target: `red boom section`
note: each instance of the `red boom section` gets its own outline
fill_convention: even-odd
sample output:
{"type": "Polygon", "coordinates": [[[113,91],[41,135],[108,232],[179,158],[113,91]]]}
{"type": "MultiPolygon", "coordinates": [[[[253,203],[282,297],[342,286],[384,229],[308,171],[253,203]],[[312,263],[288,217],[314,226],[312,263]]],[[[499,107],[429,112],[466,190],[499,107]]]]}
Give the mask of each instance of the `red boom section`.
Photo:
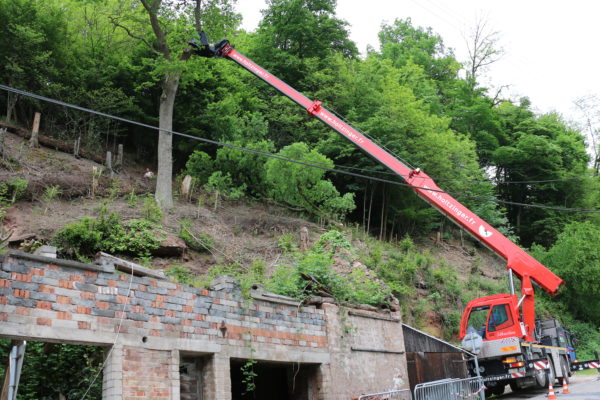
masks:
{"type": "Polygon", "coordinates": [[[441,190],[430,177],[423,172],[411,169],[332,113],[322,107],[320,102],[311,100],[252,61],[228,45],[221,50],[222,56],[232,60],[266,82],[303,107],[313,116],[319,119],[401,177],[412,186],[417,195],[440,211],[454,222],[468,231],[471,235],[507,261],[507,268],[512,270],[521,280],[531,278],[547,292],[554,295],[564,281],[507,238],[452,197],[441,190]]]}

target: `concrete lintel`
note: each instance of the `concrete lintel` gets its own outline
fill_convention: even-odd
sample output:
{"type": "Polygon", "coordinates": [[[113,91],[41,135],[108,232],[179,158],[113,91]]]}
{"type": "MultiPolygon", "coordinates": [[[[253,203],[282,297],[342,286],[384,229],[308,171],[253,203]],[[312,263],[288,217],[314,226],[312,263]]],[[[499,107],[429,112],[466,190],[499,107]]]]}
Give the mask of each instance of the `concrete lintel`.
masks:
{"type": "Polygon", "coordinates": [[[10,250],[5,258],[15,258],[39,262],[45,264],[59,265],[79,269],[98,272],[112,273],[115,271],[114,267],[89,264],[79,262],[70,260],[66,260],[32,254],[15,250],[10,250]]]}
{"type": "Polygon", "coordinates": [[[147,276],[158,279],[166,279],[165,275],[163,271],[153,270],[126,260],[121,259],[112,255],[100,251],[95,258],[95,265],[107,266],[118,269],[118,270],[138,276],[147,276]]]}
{"type": "Polygon", "coordinates": [[[252,353],[249,347],[228,347],[224,350],[230,358],[245,359],[254,359],[258,361],[263,361],[292,363],[319,364],[326,364],[330,362],[330,353],[324,350],[320,351],[312,351],[308,349],[291,349],[290,346],[264,345],[259,345],[256,343],[252,343],[252,353]]]}
{"type": "Polygon", "coordinates": [[[97,346],[112,346],[116,340],[119,345],[150,349],[155,350],[177,350],[193,352],[214,353],[221,351],[221,345],[204,340],[181,339],[134,335],[121,333],[118,337],[115,333],[102,332],[93,330],[77,330],[43,326],[8,323],[2,323],[0,326],[0,337],[4,337],[16,339],[49,342],[68,343],[97,346]]]}
{"type": "Polygon", "coordinates": [[[347,315],[360,317],[387,321],[392,322],[397,322],[395,323],[401,322],[401,318],[393,316],[381,314],[381,313],[365,311],[353,310],[349,310],[347,315]]]}
{"type": "Polygon", "coordinates": [[[254,290],[252,290],[250,295],[253,299],[266,301],[267,302],[282,304],[297,307],[302,303],[290,297],[279,295],[272,293],[254,290]]]}

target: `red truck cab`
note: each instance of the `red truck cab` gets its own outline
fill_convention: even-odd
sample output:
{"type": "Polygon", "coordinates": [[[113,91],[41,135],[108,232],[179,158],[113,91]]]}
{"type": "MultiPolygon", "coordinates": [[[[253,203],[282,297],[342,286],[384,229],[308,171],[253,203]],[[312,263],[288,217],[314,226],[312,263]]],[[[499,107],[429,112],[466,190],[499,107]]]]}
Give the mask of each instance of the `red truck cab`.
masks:
{"type": "Polygon", "coordinates": [[[487,341],[500,339],[508,337],[524,337],[524,333],[520,324],[521,319],[519,314],[518,299],[516,295],[504,294],[500,294],[481,298],[470,301],[465,309],[461,320],[459,336],[462,340],[467,332],[468,327],[471,326],[476,330],[483,339],[487,341]]]}

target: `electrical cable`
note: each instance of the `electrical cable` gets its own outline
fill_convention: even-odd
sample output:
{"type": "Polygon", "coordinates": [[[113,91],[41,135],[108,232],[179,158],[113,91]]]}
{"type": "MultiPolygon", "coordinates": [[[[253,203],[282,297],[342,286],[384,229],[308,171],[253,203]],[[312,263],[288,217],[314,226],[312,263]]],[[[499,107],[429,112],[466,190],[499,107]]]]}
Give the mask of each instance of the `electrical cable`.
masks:
{"type": "MultiPolygon", "coordinates": [[[[57,100],[48,98],[0,84],[0,89],[12,92],[44,101],[109,118],[123,122],[148,128],[155,130],[160,130],[155,126],[149,125],[135,121],[74,105],[57,100]]],[[[199,137],[173,131],[165,131],[166,132],[181,136],[195,140],[203,141],[225,147],[235,148],[244,151],[252,151],[251,149],[219,142],[199,137]]],[[[570,181],[577,179],[586,179],[589,177],[573,177],[569,178],[546,180],[510,181],[495,182],[498,184],[523,184],[544,183],[570,181]]],[[[389,171],[381,171],[365,168],[337,165],[333,166],[343,169],[362,171],[377,174],[384,175],[399,176],[406,180],[408,176],[389,171]]],[[[412,168],[411,164],[371,136],[360,129],[353,128],[374,142],[408,166],[412,168]]],[[[490,181],[484,180],[453,179],[447,178],[439,178],[429,177],[437,182],[457,182],[480,183],[490,183],[490,181]]],[[[343,117],[332,111],[339,119],[350,125],[343,117]]]]}
{"type": "MultiPolygon", "coordinates": [[[[126,307],[129,303],[129,301],[125,301],[123,305],[123,309],[121,311],[121,315],[117,329],[117,331],[113,345],[104,360],[101,367],[95,375],[88,387],[81,398],[81,400],[84,400],[90,390],[100,374],[104,369],[116,345],[121,331],[121,327],[125,316],[125,311],[126,307]]],[[[133,281],[134,264],[132,262],[131,267],[132,267],[128,290],[125,298],[128,299],[130,295],[133,281]]]]}
{"type": "Polygon", "coordinates": [[[164,129],[144,123],[117,116],[75,105],[58,100],[49,98],[0,84],[0,89],[55,104],[130,124],[179,136],[194,140],[230,148],[271,158],[294,163],[335,173],[406,187],[413,189],[426,190],[432,192],[436,192],[456,197],[468,198],[473,200],[493,202],[503,204],[532,208],[584,213],[600,213],[600,209],[591,209],[573,208],[532,204],[509,201],[454,192],[448,192],[391,180],[342,170],[289,158],[275,154],[217,141],[171,130],[164,129]]]}

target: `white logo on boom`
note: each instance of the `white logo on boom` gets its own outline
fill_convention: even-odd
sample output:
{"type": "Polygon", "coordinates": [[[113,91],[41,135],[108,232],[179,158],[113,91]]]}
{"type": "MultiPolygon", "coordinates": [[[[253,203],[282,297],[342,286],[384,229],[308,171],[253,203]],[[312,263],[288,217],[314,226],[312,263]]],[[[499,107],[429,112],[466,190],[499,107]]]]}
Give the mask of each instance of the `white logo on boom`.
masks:
{"type": "Polygon", "coordinates": [[[485,238],[489,237],[493,234],[492,232],[485,229],[483,225],[480,225],[479,230],[480,237],[481,236],[485,238]]]}

